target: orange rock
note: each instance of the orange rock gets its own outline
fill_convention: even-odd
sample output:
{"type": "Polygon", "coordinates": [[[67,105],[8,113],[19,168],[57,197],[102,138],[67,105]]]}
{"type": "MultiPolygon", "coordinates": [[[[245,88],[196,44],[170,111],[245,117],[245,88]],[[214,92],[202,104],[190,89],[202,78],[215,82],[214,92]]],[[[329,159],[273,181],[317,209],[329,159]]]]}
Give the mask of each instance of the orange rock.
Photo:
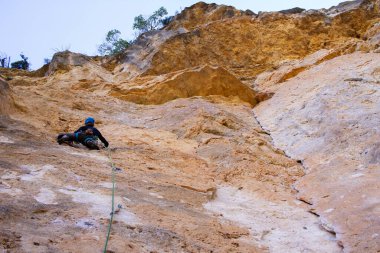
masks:
{"type": "Polygon", "coordinates": [[[110,93],[112,96],[140,104],[161,104],[179,98],[187,98],[197,96],[208,97],[206,96],[217,95],[227,97],[235,97],[254,106],[257,102],[254,91],[223,68],[221,67],[202,66],[155,77],[138,80],[128,83],[114,85],[110,93]],[[142,85],[141,81],[145,82],[142,85]]]}

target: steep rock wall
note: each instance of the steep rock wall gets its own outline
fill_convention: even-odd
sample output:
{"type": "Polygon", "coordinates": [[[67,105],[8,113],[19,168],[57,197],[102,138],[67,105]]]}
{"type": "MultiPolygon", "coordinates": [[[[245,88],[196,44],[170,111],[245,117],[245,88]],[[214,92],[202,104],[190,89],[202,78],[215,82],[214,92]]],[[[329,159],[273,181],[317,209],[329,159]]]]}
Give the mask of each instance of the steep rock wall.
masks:
{"type": "Polygon", "coordinates": [[[198,27],[212,22],[233,18],[245,16],[257,16],[253,12],[248,10],[244,11],[238,10],[231,6],[213,4],[209,4],[202,2],[197,3],[184,9],[182,12],[175,16],[173,21],[169,23],[165,30],[171,30],[175,29],[184,28],[191,31],[198,27]]]}
{"type": "Polygon", "coordinates": [[[0,79],[0,115],[8,115],[14,108],[14,101],[12,96],[12,92],[9,85],[6,81],[1,78],[0,79]]]}
{"type": "Polygon", "coordinates": [[[292,158],[302,160],[307,170],[307,175],[298,182],[296,187],[299,191],[299,197],[312,205],[311,210],[320,216],[321,224],[328,230],[336,233],[346,252],[376,252],[380,250],[380,239],[376,231],[380,231],[379,209],[380,205],[380,192],[378,179],[380,178],[380,154],[379,150],[380,122],[378,115],[380,114],[380,71],[379,67],[380,59],[378,54],[368,54],[356,53],[350,55],[342,56],[323,63],[310,69],[282,84],[271,99],[258,105],[254,110],[260,123],[270,132],[276,146],[282,149],[292,158]]]}
{"type": "Polygon", "coordinates": [[[187,98],[195,96],[203,96],[218,95],[226,97],[235,97],[254,106],[257,102],[256,93],[250,88],[237,79],[237,78],[221,67],[204,66],[172,73],[149,80],[148,78],[144,79],[138,79],[131,83],[119,84],[113,85],[111,95],[122,99],[141,104],[161,104],[179,98],[187,98]]]}
{"type": "MultiPolygon", "coordinates": [[[[67,52],[60,53],[39,73],[45,73],[49,67],[48,76],[37,78],[25,71],[10,71],[14,77],[10,83],[16,100],[22,102],[27,110],[12,112],[14,119],[0,120],[0,228],[0,246],[13,251],[52,252],[93,252],[102,248],[110,210],[110,178],[109,153],[57,145],[55,141],[56,133],[76,130],[86,116],[95,116],[98,127],[110,142],[112,158],[118,168],[116,202],[122,204],[112,228],[110,251],[152,252],[161,250],[171,252],[342,252],[333,237],[335,232],[339,243],[348,252],[379,252],[379,187],[378,103],[379,57],[375,54],[355,54],[335,58],[359,50],[367,52],[378,49],[378,19],[379,1],[370,0],[355,2],[320,11],[287,10],[281,13],[254,13],[238,11],[231,7],[201,4],[189,8],[164,29],[141,36],[134,46],[115,58],[100,59],[67,52]],[[257,122],[250,108],[257,103],[257,93],[238,80],[253,80],[264,71],[252,84],[259,90],[275,92],[273,98],[259,105],[254,109],[265,130],[257,122]],[[300,202],[295,199],[296,188],[300,202]],[[306,169],[304,174],[301,161],[306,169]]],[[[0,102],[12,99],[5,83],[0,90],[0,102]]]]}
{"type": "MultiPolygon", "coordinates": [[[[345,10],[340,9],[333,15],[325,11],[307,11],[296,14],[270,13],[261,13],[258,17],[231,10],[231,18],[225,18],[219,15],[217,19],[197,18],[194,24],[189,24],[183,16],[181,22],[175,21],[165,29],[177,28],[182,25],[190,30],[189,32],[179,34],[170,38],[156,50],[146,69],[140,71],[145,75],[157,75],[205,64],[218,65],[226,68],[241,79],[252,80],[257,74],[275,67],[285,60],[301,59],[307,55],[324,48],[329,49],[339,46],[350,40],[358,42],[363,41],[365,31],[375,23],[379,16],[378,1],[372,0],[361,3],[345,10]]],[[[211,6],[198,5],[191,7],[182,14],[189,18],[205,13],[206,18],[219,9],[211,6]],[[208,7],[215,10],[207,12],[208,7]]]]}

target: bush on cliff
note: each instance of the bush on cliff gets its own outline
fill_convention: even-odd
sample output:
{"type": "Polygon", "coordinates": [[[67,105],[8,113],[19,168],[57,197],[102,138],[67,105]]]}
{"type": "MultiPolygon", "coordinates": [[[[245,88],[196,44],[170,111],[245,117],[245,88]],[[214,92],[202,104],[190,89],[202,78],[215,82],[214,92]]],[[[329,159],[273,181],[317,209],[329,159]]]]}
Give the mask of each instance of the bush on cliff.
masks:
{"type": "Polygon", "coordinates": [[[11,63],[11,68],[21,69],[28,70],[30,66],[30,63],[28,61],[28,56],[27,58],[24,54],[20,54],[20,56],[22,59],[22,60],[11,63]]]}
{"type": "Polygon", "coordinates": [[[140,14],[140,15],[134,18],[134,20],[133,29],[138,31],[139,34],[150,31],[158,29],[168,21],[165,17],[168,13],[166,9],[167,8],[161,7],[159,9],[155,11],[152,15],[147,18],[144,18],[144,16],[140,14]]]}
{"type": "Polygon", "coordinates": [[[131,43],[121,38],[120,37],[120,31],[116,29],[113,29],[107,33],[105,42],[101,44],[98,48],[98,52],[102,55],[114,55],[122,52],[128,48],[130,44],[131,43]]]}

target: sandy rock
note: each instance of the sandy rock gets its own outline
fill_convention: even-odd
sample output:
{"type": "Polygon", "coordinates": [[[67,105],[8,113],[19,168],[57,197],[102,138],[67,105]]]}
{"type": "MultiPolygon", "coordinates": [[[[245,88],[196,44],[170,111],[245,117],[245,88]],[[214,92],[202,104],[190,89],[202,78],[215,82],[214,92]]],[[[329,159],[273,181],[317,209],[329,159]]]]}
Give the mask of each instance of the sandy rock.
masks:
{"type": "MultiPolygon", "coordinates": [[[[309,69],[324,62],[332,59],[339,56],[343,55],[350,54],[356,51],[369,51],[365,49],[368,44],[364,42],[359,42],[353,39],[354,40],[349,40],[333,49],[328,50],[326,49],[322,49],[316,52],[311,54],[300,60],[286,60],[279,63],[279,66],[277,66],[256,76],[255,80],[253,81],[251,86],[257,91],[266,94],[273,94],[283,83],[290,79],[295,77],[304,71],[309,69]]],[[[267,99],[263,99],[262,101],[267,99]]]]}
{"type": "Polygon", "coordinates": [[[111,160],[118,169],[115,173],[115,203],[117,207],[108,250],[112,252],[374,252],[379,251],[378,174],[380,147],[378,143],[379,83],[379,56],[374,53],[355,53],[355,51],[370,52],[377,50],[379,0],[366,0],[346,3],[328,10],[295,10],[254,14],[249,11],[239,11],[229,6],[200,3],[188,8],[163,29],[141,35],[133,46],[118,56],[89,57],[69,52],[58,52],[51,63],[35,73],[16,70],[0,70],[1,74],[14,79],[0,86],[0,103],[12,97],[23,106],[23,110],[4,110],[12,117],[1,117],[0,124],[0,247],[12,252],[95,252],[103,248],[111,210],[112,177],[111,160]],[[110,143],[110,150],[90,151],[80,145],[76,147],[58,145],[55,138],[57,133],[75,131],[87,116],[95,117],[97,127],[110,143]]]}
{"type": "Polygon", "coordinates": [[[45,75],[48,76],[53,76],[50,78],[54,78],[54,75],[66,75],[67,79],[71,82],[82,82],[82,86],[86,85],[88,81],[112,81],[112,74],[108,70],[104,68],[97,62],[90,57],[85,55],[68,51],[64,51],[55,54],[52,59],[48,66],[48,69],[45,75]]]}
{"type": "Polygon", "coordinates": [[[253,84],[253,88],[259,91],[275,92],[282,83],[296,76],[309,68],[322,61],[326,58],[333,53],[333,50],[322,49],[308,56],[301,60],[297,60],[289,61],[283,63],[277,68],[273,70],[264,72],[258,75],[255,80],[253,84]]]}
{"type": "Polygon", "coordinates": [[[209,23],[226,19],[239,17],[244,16],[255,16],[255,14],[249,10],[245,11],[238,10],[231,6],[212,4],[208,4],[203,2],[199,2],[186,8],[180,13],[174,17],[174,20],[164,29],[169,30],[177,29],[183,27],[188,30],[193,30],[198,27],[209,23]]]}
{"type": "Polygon", "coordinates": [[[116,80],[122,81],[126,79],[131,79],[136,77],[140,74],[146,71],[150,66],[153,57],[157,52],[159,50],[160,46],[173,37],[179,34],[187,32],[187,30],[183,28],[172,30],[168,30],[152,31],[141,35],[137,38],[136,42],[125,51],[122,55],[117,57],[121,59],[115,59],[115,65],[113,72],[116,76],[116,80]]]}
{"type": "MultiPolygon", "coordinates": [[[[253,80],[256,75],[275,66],[285,60],[298,60],[321,49],[330,49],[343,44],[350,40],[354,39],[358,41],[377,18],[378,8],[370,6],[378,4],[376,0],[366,1],[352,9],[344,11],[333,17],[321,12],[307,12],[299,14],[264,13],[258,17],[243,15],[239,17],[223,19],[216,21],[203,23],[193,30],[174,36],[159,48],[152,58],[149,69],[145,71],[144,75],[154,75],[167,73],[204,64],[221,65],[243,80],[253,80]]],[[[198,8],[193,6],[195,14],[198,8]]]]}
{"type": "Polygon", "coordinates": [[[15,105],[14,102],[14,100],[12,95],[12,91],[8,83],[4,80],[0,78],[0,115],[5,115],[9,114],[9,112],[13,110],[15,105]]]}
{"type": "Polygon", "coordinates": [[[380,22],[376,22],[370,27],[364,35],[364,37],[366,40],[365,42],[359,45],[360,49],[370,51],[374,51],[378,53],[379,53],[380,41],[380,22]]]}
{"type": "Polygon", "coordinates": [[[248,227],[255,240],[269,248],[271,252],[300,252],[304,251],[315,252],[341,252],[341,250],[334,240],[334,236],[326,234],[320,230],[319,225],[309,221],[315,219],[311,213],[305,214],[302,208],[284,203],[277,203],[264,200],[254,194],[248,194],[243,190],[238,190],[231,187],[222,187],[218,189],[217,198],[213,201],[206,204],[206,208],[217,213],[221,213],[227,218],[248,227]]]}
{"type": "Polygon", "coordinates": [[[87,64],[91,61],[91,58],[85,55],[68,51],[57,52],[53,57],[52,60],[49,65],[49,68],[46,74],[46,75],[50,75],[57,71],[62,71],[62,72],[71,70],[73,67],[78,66],[83,66],[87,64]]]}
{"type": "Polygon", "coordinates": [[[129,101],[141,104],[161,104],[177,98],[187,98],[197,96],[203,96],[218,95],[228,97],[235,97],[254,106],[257,102],[255,96],[255,92],[236,78],[222,67],[212,67],[207,65],[200,67],[194,68],[168,74],[164,76],[159,76],[150,80],[144,79],[137,80],[133,83],[128,83],[120,85],[114,85],[109,95],[129,101]]]}
{"type": "Polygon", "coordinates": [[[377,54],[365,54],[357,53],[351,55],[343,56],[321,64],[306,71],[282,85],[271,99],[264,102],[254,109],[258,119],[265,129],[269,130],[276,146],[284,150],[290,157],[303,161],[308,173],[304,178],[297,183],[297,188],[300,196],[310,202],[329,228],[335,232],[347,252],[376,252],[380,245],[378,239],[371,238],[373,232],[380,229],[378,206],[380,202],[377,178],[379,178],[379,158],[378,137],[380,132],[379,125],[379,120],[376,114],[380,113],[379,100],[379,58],[377,54]]]}
{"type": "MultiPolygon", "coordinates": [[[[144,252],[164,250],[171,252],[217,251],[222,252],[263,252],[269,246],[256,241],[257,235],[253,235],[245,226],[217,215],[205,209],[204,205],[218,197],[223,197],[223,191],[217,192],[218,185],[228,185],[242,189],[248,194],[255,192],[267,201],[293,203],[291,185],[303,175],[301,166],[271,146],[269,138],[254,119],[249,104],[218,96],[203,99],[199,97],[178,99],[159,105],[138,105],[109,97],[103,99],[92,92],[84,89],[79,93],[72,92],[63,97],[58,91],[61,84],[59,78],[65,75],[56,75],[57,87],[51,79],[46,79],[47,83],[26,89],[22,86],[14,87],[19,98],[30,107],[40,108],[39,112],[12,114],[28,123],[9,120],[1,123],[0,135],[14,141],[1,143],[0,156],[0,176],[9,186],[0,192],[1,227],[22,237],[22,242],[16,241],[8,246],[14,251],[28,249],[36,252],[50,249],[56,252],[75,251],[92,252],[103,247],[110,209],[111,191],[109,187],[111,178],[107,152],[88,151],[56,144],[54,138],[55,128],[63,124],[59,119],[51,116],[64,109],[66,119],[79,119],[71,129],[76,129],[85,115],[82,110],[71,110],[69,101],[75,101],[84,94],[88,102],[100,109],[91,115],[108,123],[96,125],[111,143],[113,161],[121,170],[116,175],[116,206],[121,203],[122,207],[115,218],[109,249],[116,252],[128,249],[137,252],[144,252]],[[43,124],[48,116],[50,125],[43,124]],[[47,102],[49,114],[45,112],[47,102]],[[51,100],[45,100],[48,93],[51,100]],[[37,91],[43,95],[33,95],[37,91]],[[31,122],[36,128],[30,127],[31,122]]],[[[292,228],[284,228],[287,232],[284,240],[292,240],[292,228]]],[[[300,212],[294,217],[307,215],[307,209],[300,205],[300,212]]],[[[11,235],[5,234],[0,238],[5,238],[4,242],[13,240],[11,235]]],[[[314,218],[306,223],[311,226],[318,219],[314,218]]],[[[328,234],[321,230],[323,241],[328,234]]],[[[298,233],[307,234],[302,228],[298,233]]]]}

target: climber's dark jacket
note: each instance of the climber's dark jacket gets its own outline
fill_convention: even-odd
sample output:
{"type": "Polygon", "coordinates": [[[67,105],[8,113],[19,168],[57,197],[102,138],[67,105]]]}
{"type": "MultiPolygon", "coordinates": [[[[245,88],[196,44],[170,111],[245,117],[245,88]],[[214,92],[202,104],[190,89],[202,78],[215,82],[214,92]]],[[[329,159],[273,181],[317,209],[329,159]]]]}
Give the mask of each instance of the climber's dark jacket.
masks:
{"type": "Polygon", "coordinates": [[[57,141],[59,144],[66,143],[70,145],[74,142],[76,142],[80,143],[84,145],[90,149],[95,149],[99,150],[96,139],[97,137],[93,135],[89,135],[83,132],[79,132],[75,133],[67,133],[59,134],[57,138],[57,141]]]}
{"type": "Polygon", "coordinates": [[[83,126],[81,127],[73,133],[78,133],[80,132],[84,133],[87,129],[91,129],[93,132],[94,136],[97,136],[99,139],[105,146],[106,147],[108,147],[109,143],[108,142],[102,135],[99,130],[92,126],[83,126]]]}

